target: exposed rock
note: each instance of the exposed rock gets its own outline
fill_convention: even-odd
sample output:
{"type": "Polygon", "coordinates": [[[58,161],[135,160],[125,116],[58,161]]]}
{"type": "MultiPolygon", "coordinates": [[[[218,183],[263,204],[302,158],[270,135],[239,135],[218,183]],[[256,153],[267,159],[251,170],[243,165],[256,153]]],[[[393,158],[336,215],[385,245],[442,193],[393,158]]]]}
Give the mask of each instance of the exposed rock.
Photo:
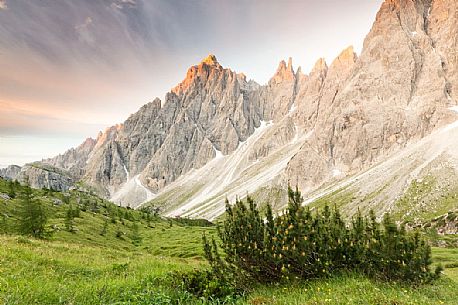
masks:
{"type": "Polygon", "coordinates": [[[4,200],[10,200],[11,199],[9,195],[4,193],[0,193],[0,198],[4,200]]]}
{"type": "Polygon", "coordinates": [[[53,200],[53,204],[58,206],[63,204],[62,200],[55,198],[53,200]]]}
{"type": "Polygon", "coordinates": [[[336,168],[345,173],[352,174],[366,168],[380,157],[405,146],[409,140],[422,138],[434,129],[445,124],[451,120],[452,114],[447,108],[451,102],[446,93],[447,83],[440,58],[430,37],[425,29],[425,23],[432,17],[427,15],[428,7],[423,1],[385,1],[381,8],[371,31],[365,40],[361,56],[357,60],[351,48],[347,49],[336,59],[328,70],[317,101],[310,110],[301,111],[314,120],[313,112],[318,108],[315,122],[309,122],[314,128],[314,136],[305,147],[306,151],[313,150],[313,155],[307,152],[297,154],[287,171],[288,176],[294,175],[295,168],[299,165],[309,178],[300,175],[298,182],[302,187],[312,187],[321,184],[336,168]]]}
{"type": "Polygon", "coordinates": [[[89,157],[95,146],[97,142],[91,138],[87,138],[81,145],[76,148],[69,149],[68,151],[51,159],[44,160],[43,162],[52,165],[52,166],[64,169],[70,172],[75,176],[80,177],[84,174],[84,169],[89,157]]]}
{"type": "Polygon", "coordinates": [[[45,188],[54,190],[59,191],[66,191],[75,184],[75,180],[70,177],[69,173],[57,168],[54,168],[48,165],[37,163],[33,164],[29,164],[22,167],[20,173],[15,177],[19,182],[28,184],[33,188],[45,188]]]}
{"type": "Polygon", "coordinates": [[[21,169],[21,167],[16,165],[11,165],[6,168],[1,168],[0,171],[0,177],[10,180],[15,180],[17,176],[21,169]]]}
{"type": "Polygon", "coordinates": [[[282,60],[279,65],[275,74],[269,81],[267,85],[261,87],[257,90],[250,93],[250,101],[259,107],[263,120],[268,121],[270,120],[277,121],[281,120],[289,111],[293,107],[294,99],[296,94],[297,78],[292,66],[292,60],[290,57],[287,64],[282,60]]]}

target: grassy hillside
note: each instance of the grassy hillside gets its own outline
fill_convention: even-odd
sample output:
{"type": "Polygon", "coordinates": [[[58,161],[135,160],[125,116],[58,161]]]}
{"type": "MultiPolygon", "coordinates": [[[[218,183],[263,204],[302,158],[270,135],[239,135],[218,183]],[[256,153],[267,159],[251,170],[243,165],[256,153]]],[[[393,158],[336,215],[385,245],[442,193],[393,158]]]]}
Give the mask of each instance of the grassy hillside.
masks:
{"type": "MultiPolygon", "coordinates": [[[[0,235],[0,304],[188,304],[210,304],[172,286],[169,280],[169,273],[173,271],[183,271],[207,267],[202,257],[201,237],[204,232],[210,235],[215,234],[215,227],[203,222],[180,220],[170,220],[153,217],[149,220],[146,213],[121,208],[87,193],[73,191],[66,195],[34,189],[34,196],[46,206],[49,216],[49,229],[54,232],[47,240],[40,240],[18,235],[14,228],[18,215],[19,199],[0,199],[0,225],[6,233],[0,235]],[[65,222],[66,212],[70,205],[80,208],[80,216],[74,219],[75,232],[67,232],[65,222]],[[134,224],[139,228],[135,234],[134,224]],[[140,243],[135,235],[142,237],[140,243]],[[103,233],[106,222],[108,228],[103,233]]],[[[443,278],[431,285],[412,287],[400,284],[376,282],[357,275],[349,275],[285,286],[259,287],[246,296],[226,304],[442,304],[455,304],[458,294],[458,249],[433,248],[434,263],[441,263],[446,267],[443,278]]],[[[9,193],[8,184],[0,179],[0,193],[9,193]]]]}
{"type": "MultiPolygon", "coordinates": [[[[184,220],[166,220],[150,214],[148,222],[148,215],[140,211],[132,210],[116,206],[112,203],[91,194],[75,190],[67,193],[51,192],[44,190],[33,190],[34,197],[44,204],[49,218],[48,227],[52,235],[47,239],[51,242],[69,242],[76,244],[127,251],[140,251],[155,255],[163,255],[173,257],[195,257],[199,258],[202,253],[201,244],[201,237],[204,231],[211,234],[215,231],[213,227],[203,227],[186,224],[184,220]],[[74,218],[74,224],[75,232],[68,232],[65,227],[66,214],[71,205],[73,209],[80,209],[80,216],[74,218]],[[136,223],[138,227],[138,234],[144,242],[134,246],[133,237],[133,227],[136,223]],[[104,234],[104,226],[107,226],[104,234]]],[[[19,194],[23,187],[19,187],[16,198],[8,200],[0,198],[0,228],[6,228],[7,233],[15,234],[19,210],[19,194]]],[[[0,193],[8,193],[8,186],[5,180],[0,180],[0,193]]]]}

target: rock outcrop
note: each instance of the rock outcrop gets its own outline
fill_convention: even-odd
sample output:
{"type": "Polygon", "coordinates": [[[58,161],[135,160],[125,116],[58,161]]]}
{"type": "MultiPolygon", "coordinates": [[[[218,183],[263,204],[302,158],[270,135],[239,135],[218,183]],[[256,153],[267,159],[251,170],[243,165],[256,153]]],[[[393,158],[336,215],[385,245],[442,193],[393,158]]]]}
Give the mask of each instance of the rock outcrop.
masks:
{"type": "Polygon", "coordinates": [[[10,180],[15,180],[21,169],[21,167],[16,165],[11,165],[6,168],[4,168],[0,169],[0,177],[10,180]]]}
{"type": "Polygon", "coordinates": [[[54,190],[59,191],[66,191],[73,187],[76,181],[68,174],[70,173],[42,164],[29,164],[22,167],[20,173],[16,176],[16,180],[22,183],[26,183],[34,188],[45,188],[54,190]]]}
{"type": "Polygon", "coordinates": [[[60,191],[66,191],[73,187],[76,181],[72,177],[70,173],[66,171],[41,162],[34,163],[28,164],[21,167],[14,165],[8,167],[0,170],[0,177],[9,180],[16,180],[21,183],[30,185],[31,187],[40,189],[45,188],[60,191]]]}

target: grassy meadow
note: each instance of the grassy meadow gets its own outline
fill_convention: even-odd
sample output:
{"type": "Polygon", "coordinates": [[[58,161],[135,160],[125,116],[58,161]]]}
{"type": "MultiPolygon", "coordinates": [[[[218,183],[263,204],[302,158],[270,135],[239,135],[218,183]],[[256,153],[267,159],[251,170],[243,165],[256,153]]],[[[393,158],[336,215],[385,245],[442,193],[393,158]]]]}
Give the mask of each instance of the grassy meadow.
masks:
{"type": "MultiPolygon", "coordinates": [[[[379,282],[354,274],[339,275],[331,278],[279,285],[255,287],[250,293],[237,299],[217,300],[205,300],[199,299],[173,285],[169,279],[171,272],[206,268],[201,242],[203,232],[211,236],[216,234],[216,228],[204,222],[197,222],[162,219],[158,217],[148,217],[142,212],[121,208],[89,194],[73,191],[69,193],[68,199],[63,199],[61,193],[34,190],[35,197],[45,204],[49,217],[48,227],[52,234],[46,239],[37,239],[17,234],[14,227],[16,221],[19,199],[0,199],[0,225],[3,229],[0,239],[0,304],[10,305],[47,304],[191,304],[250,304],[254,305],[309,304],[457,304],[458,296],[458,248],[433,248],[433,264],[442,264],[445,268],[443,277],[431,284],[414,287],[400,283],[387,283],[379,282]],[[70,204],[81,209],[79,217],[73,219],[74,233],[66,230],[65,216],[70,204]],[[67,201],[56,205],[55,199],[67,201]]],[[[8,193],[6,181],[0,180],[0,193],[8,193]]]]}

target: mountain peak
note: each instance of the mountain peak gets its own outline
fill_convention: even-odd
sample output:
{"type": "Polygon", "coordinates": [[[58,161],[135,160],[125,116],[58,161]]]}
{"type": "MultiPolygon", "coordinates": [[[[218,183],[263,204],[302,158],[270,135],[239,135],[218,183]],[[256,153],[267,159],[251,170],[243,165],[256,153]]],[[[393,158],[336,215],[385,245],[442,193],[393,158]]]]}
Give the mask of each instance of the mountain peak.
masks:
{"type": "Polygon", "coordinates": [[[292,63],[292,57],[289,57],[288,62],[287,70],[293,72],[292,63]]]}
{"type": "Polygon", "coordinates": [[[355,54],[353,46],[350,46],[348,47],[342,51],[338,57],[342,60],[354,60],[356,56],[356,52],[355,54]]]}
{"type": "Polygon", "coordinates": [[[341,52],[338,56],[333,62],[331,66],[336,67],[346,67],[351,66],[355,63],[357,59],[357,55],[354,51],[353,46],[349,46],[341,52]]]}
{"type": "Polygon", "coordinates": [[[292,59],[293,58],[289,57],[288,62],[288,64],[283,60],[280,61],[279,65],[275,74],[271,80],[276,81],[274,82],[279,83],[285,80],[286,80],[290,81],[295,79],[295,75],[292,64],[292,59]]]}
{"type": "Polygon", "coordinates": [[[219,61],[218,63],[216,56],[212,54],[209,54],[206,58],[201,61],[201,63],[207,64],[208,65],[215,66],[219,65],[219,61]]]}
{"type": "Polygon", "coordinates": [[[321,73],[323,71],[327,71],[328,67],[325,59],[323,58],[319,58],[316,62],[311,72],[311,74],[321,73]]]}
{"type": "Polygon", "coordinates": [[[170,91],[178,95],[186,91],[191,85],[197,77],[199,75],[206,75],[205,78],[209,75],[210,71],[217,70],[223,70],[223,67],[219,63],[215,55],[210,54],[205,58],[197,65],[192,66],[188,69],[187,74],[184,80],[170,91]]]}

